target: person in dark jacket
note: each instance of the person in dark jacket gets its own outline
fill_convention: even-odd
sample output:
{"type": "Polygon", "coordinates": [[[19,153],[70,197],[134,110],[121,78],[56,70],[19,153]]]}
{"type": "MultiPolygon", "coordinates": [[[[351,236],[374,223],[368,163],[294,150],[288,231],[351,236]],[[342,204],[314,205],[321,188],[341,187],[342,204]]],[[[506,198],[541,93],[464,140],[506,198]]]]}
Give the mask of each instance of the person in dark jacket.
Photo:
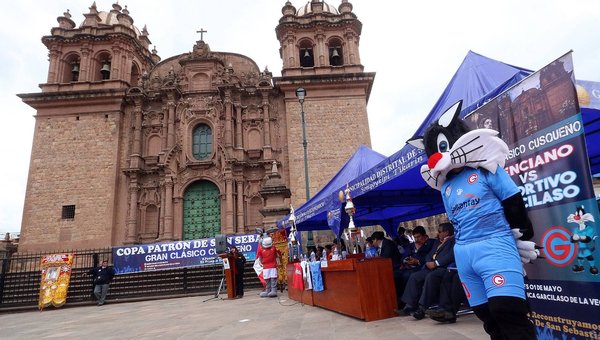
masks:
{"type": "Polygon", "coordinates": [[[397,300],[398,308],[400,308],[402,291],[403,287],[401,277],[402,257],[396,245],[392,240],[385,238],[383,231],[374,231],[371,236],[373,244],[376,248],[376,252],[377,256],[391,259],[397,300]]]}
{"type": "Polygon", "coordinates": [[[245,256],[237,249],[234,245],[230,250],[235,259],[235,282],[236,294],[235,298],[242,298],[244,294],[244,284],[243,279],[246,260],[245,256]]]}
{"type": "Polygon", "coordinates": [[[99,307],[105,303],[105,299],[108,292],[109,286],[115,274],[115,270],[112,266],[108,266],[108,260],[104,259],[100,266],[90,269],[91,270],[87,273],[94,276],[94,294],[97,300],[99,307]]]}
{"type": "Polygon", "coordinates": [[[414,272],[410,275],[403,293],[402,300],[405,304],[404,311],[405,315],[412,314],[415,319],[419,320],[424,318],[426,309],[431,306],[433,302],[438,300],[442,278],[447,270],[448,266],[454,263],[454,229],[451,223],[446,222],[440,224],[438,230],[438,239],[427,256],[424,264],[419,271],[414,272]]]}

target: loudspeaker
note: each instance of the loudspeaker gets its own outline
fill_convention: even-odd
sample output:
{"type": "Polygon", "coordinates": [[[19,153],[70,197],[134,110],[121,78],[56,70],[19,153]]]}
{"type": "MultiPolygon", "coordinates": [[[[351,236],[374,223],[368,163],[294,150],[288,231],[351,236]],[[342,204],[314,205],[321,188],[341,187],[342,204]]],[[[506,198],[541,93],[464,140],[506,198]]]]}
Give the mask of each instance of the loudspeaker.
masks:
{"type": "Polygon", "coordinates": [[[215,235],[215,250],[217,254],[227,253],[228,251],[226,235],[222,234],[219,234],[215,235]]]}

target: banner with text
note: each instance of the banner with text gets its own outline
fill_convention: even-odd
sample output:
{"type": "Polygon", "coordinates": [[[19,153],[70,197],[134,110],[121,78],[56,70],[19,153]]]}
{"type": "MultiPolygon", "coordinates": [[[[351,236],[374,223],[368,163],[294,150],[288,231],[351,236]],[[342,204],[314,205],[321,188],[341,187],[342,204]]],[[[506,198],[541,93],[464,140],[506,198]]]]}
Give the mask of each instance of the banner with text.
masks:
{"type": "MultiPolygon", "coordinates": [[[[218,264],[222,263],[222,259],[218,257],[215,248],[215,238],[207,238],[205,239],[178,241],[117,247],[112,248],[113,261],[116,274],[123,274],[147,271],[163,270],[187,267],[206,266],[218,264]]],[[[258,235],[254,234],[249,234],[245,235],[235,235],[227,237],[227,247],[236,246],[241,253],[245,256],[248,261],[255,261],[258,242],[258,235]]]]}
{"type": "Polygon", "coordinates": [[[538,339],[575,339],[600,338],[600,278],[595,260],[598,259],[596,221],[600,222],[600,216],[594,194],[584,135],[583,124],[574,82],[572,58],[570,53],[548,65],[497,97],[464,119],[473,128],[489,128],[499,131],[502,139],[509,145],[509,154],[505,167],[508,173],[519,186],[535,230],[534,242],[544,247],[541,259],[525,266],[528,276],[527,293],[533,312],[531,316],[536,327],[538,339]]]}

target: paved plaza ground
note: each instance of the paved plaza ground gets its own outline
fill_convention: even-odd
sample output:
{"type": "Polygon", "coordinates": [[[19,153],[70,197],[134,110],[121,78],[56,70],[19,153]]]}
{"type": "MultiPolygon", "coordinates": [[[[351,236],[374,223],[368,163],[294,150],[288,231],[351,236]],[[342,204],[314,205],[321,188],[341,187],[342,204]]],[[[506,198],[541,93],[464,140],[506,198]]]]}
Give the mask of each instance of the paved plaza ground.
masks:
{"type": "Polygon", "coordinates": [[[345,340],[360,339],[487,339],[481,323],[473,314],[460,316],[455,324],[440,324],[429,319],[418,321],[411,317],[398,317],[378,321],[366,322],[317,307],[303,305],[287,298],[287,293],[280,294],[279,298],[259,298],[257,290],[248,290],[243,299],[227,300],[214,299],[202,302],[212,296],[201,296],[121,303],[112,302],[100,307],[94,304],[64,307],[59,309],[49,308],[41,312],[34,310],[0,313],[0,339],[212,339],[341,339],[345,340]]]}

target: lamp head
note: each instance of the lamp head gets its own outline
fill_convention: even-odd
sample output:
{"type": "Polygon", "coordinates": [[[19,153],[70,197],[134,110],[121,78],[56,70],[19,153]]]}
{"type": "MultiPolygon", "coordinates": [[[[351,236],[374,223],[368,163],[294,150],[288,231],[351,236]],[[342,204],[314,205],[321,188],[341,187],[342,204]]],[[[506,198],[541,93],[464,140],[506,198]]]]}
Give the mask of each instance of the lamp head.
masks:
{"type": "Polygon", "coordinates": [[[304,101],[306,94],[306,90],[304,88],[300,87],[301,88],[296,89],[296,96],[301,103],[304,101]]]}

